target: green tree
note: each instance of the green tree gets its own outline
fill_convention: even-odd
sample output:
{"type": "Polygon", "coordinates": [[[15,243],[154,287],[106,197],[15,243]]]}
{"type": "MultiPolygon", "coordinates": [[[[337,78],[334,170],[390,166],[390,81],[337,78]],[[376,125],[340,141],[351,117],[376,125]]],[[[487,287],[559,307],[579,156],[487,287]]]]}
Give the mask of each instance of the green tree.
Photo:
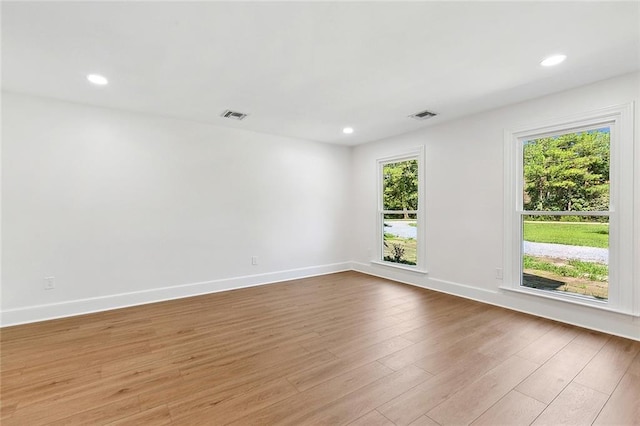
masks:
{"type": "Polygon", "coordinates": [[[607,210],[609,203],[609,131],[600,130],[567,134],[556,137],[542,138],[525,142],[524,147],[524,210],[575,211],[607,210]]]}
{"type": "Polygon", "coordinates": [[[418,164],[417,160],[409,160],[400,162],[385,164],[383,168],[384,190],[383,194],[384,210],[400,210],[404,212],[404,218],[409,220],[408,210],[417,210],[418,206],[418,164]]]}

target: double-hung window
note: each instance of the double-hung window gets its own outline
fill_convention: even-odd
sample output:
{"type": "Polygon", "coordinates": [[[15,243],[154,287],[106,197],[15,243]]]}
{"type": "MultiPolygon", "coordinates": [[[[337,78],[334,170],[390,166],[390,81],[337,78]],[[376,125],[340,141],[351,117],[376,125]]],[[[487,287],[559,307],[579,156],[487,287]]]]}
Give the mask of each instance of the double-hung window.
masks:
{"type": "Polygon", "coordinates": [[[505,134],[505,286],[511,289],[627,313],[638,313],[637,293],[633,288],[633,162],[632,105],[614,107],[505,134]]]}
{"type": "Polygon", "coordinates": [[[421,148],[398,156],[390,157],[378,160],[378,173],[379,179],[378,194],[378,261],[388,265],[396,266],[424,272],[424,242],[422,236],[424,232],[424,215],[422,206],[423,200],[422,194],[424,185],[423,172],[423,151],[421,148]]]}

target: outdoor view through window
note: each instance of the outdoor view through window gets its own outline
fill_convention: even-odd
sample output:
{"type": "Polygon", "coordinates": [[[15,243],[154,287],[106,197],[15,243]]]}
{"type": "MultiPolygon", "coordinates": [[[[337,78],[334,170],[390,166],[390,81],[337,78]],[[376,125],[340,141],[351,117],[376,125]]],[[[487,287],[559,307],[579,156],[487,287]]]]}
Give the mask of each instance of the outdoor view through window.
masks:
{"type": "Polygon", "coordinates": [[[603,127],[595,129],[524,141],[523,146],[523,209],[521,213],[522,227],[522,286],[557,292],[564,292],[604,300],[608,300],[609,260],[610,143],[610,127],[603,127]]]}
{"type": "Polygon", "coordinates": [[[417,258],[418,232],[417,228],[418,198],[418,162],[416,158],[403,161],[383,164],[382,170],[383,178],[382,216],[383,230],[383,261],[411,265],[417,265],[417,258]]]}

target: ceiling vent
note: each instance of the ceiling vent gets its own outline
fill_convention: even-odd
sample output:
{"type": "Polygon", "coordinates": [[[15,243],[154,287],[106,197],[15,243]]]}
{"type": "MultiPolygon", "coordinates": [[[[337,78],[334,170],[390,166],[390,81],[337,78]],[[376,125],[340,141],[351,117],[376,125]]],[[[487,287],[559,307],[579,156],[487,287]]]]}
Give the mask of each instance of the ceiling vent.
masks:
{"type": "Polygon", "coordinates": [[[238,120],[242,120],[247,117],[247,114],[229,110],[225,110],[221,115],[222,117],[227,118],[238,120]]]}
{"type": "Polygon", "coordinates": [[[424,110],[426,111],[419,112],[408,116],[417,120],[424,120],[435,116],[438,114],[428,111],[424,110]]]}

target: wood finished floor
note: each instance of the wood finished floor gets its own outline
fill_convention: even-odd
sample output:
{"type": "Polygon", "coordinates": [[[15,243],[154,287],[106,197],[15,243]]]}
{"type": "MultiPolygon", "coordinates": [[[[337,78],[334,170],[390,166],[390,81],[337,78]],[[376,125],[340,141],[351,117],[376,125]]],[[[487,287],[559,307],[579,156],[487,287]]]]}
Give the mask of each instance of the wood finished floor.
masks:
{"type": "Polygon", "coordinates": [[[640,424],[640,343],[502,309],[353,272],[337,274],[2,329],[1,341],[1,425],[77,424],[286,425],[404,425],[469,424],[477,425],[640,424]]]}

